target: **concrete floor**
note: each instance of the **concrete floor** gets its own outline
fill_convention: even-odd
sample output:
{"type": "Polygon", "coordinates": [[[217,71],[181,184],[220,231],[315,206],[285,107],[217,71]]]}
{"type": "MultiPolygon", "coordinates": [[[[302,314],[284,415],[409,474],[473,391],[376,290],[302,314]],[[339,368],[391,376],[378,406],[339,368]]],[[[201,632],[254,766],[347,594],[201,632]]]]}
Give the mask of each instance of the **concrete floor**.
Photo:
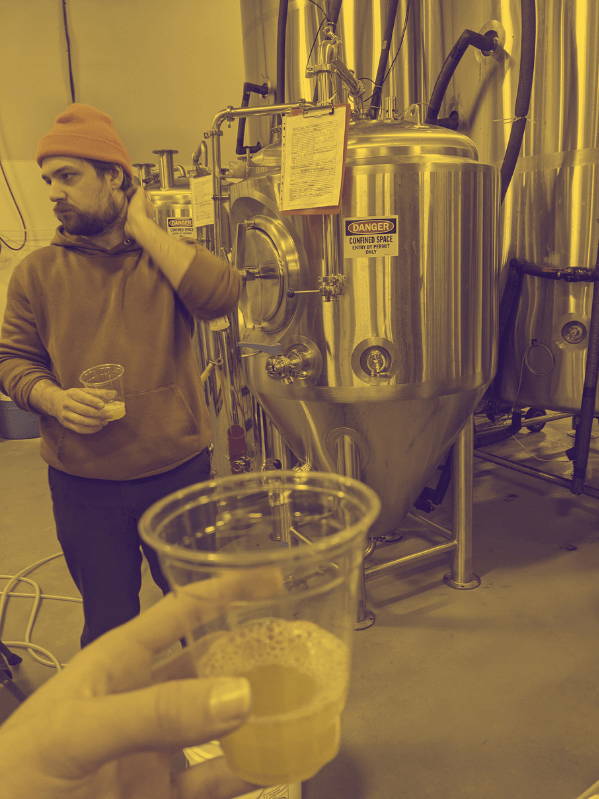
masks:
{"type": "MultiPolygon", "coordinates": [[[[457,592],[443,584],[447,561],[409,572],[394,570],[368,580],[369,604],[376,614],[375,626],[355,634],[353,679],[343,726],[343,744],[339,756],[303,787],[303,799],[523,799],[574,799],[599,777],[599,640],[599,548],[598,501],[480,460],[475,460],[474,571],[483,579],[479,589],[457,592]]],[[[0,441],[0,478],[3,490],[0,569],[7,575],[60,550],[54,536],[45,466],[38,456],[38,440],[0,441]]],[[[538,434],[525,433],[492,448],[494,452],[567,477],[572,469],[563,452],[572,445],[568,421],[550,423],[538,434]]],[[[82,612],[78,604],[44,600],[32,638],[65,662],[77,651],[82,612]]],[[[48,594],[77,595],[61,558],[42,566],[32,576],[48,594]]],[[[10,599],[1,638],[6,641],[24,638],[31,599],[10,599]]],[[[17,685],[28,694],[54,673],[27,654],[15,673],[17,685]]],[[[423,545],[413,534],[423,529],[411,522],[406,525],[406,539],[375,552],[371,562],[391,559],[423,545]]],[[[161,595],[145,576],[141,603],[147,607],[161,595]]],[[[17,703],[0,687],[0,720],[8,715],[17,703]]],[[[591,464],[596,474],[588,482],[599,487],[599,439],[594,439],[591,464]]],[[[444,524],[451,517],[449,500],[432,517],[444,524]]]]}

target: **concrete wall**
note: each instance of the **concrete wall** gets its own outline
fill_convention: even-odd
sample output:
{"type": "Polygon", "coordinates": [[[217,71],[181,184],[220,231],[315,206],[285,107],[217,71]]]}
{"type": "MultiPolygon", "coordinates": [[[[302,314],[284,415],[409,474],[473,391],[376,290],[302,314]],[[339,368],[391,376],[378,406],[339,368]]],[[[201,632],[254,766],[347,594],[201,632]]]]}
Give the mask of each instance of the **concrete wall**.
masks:
{"type": "MultiPolygon", "coordinates": [[[[244,78],[239,0],[68,0],[67,4],[76,100],[94,105],[110,114],[127,146],[133,162],[158,161],[153,149],[170,148],[179,150],[176,160],[190,167],[192,155],[217,110],[240,103],[244,78]]],[[[48,130],[57,114],[71,102],[61,0],[0,0],[0,157],[28,227],[32,248],[48,242],[57,224],[33,158],[38,139],[48,130]]],[[[22,241],[20,222],[0,173],[0,234],[13,245],[22,241]]],[[[13,265],[23,257],[3,246],[0,255],[0,315],[4,307],[4,288],[13,265]]],[[[224,128],[223,161],[233,157],[235,130],[224,128]]]]}

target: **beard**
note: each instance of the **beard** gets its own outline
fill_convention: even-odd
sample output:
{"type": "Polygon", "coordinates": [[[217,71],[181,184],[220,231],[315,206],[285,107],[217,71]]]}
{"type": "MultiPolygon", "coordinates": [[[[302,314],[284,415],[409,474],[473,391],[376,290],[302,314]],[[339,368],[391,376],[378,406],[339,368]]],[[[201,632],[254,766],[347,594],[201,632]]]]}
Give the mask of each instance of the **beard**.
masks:
{"type": "Polygon", "coordinates": [[[117,222],[121,214],[121,210],[118,205],[114,197],[110,196],[105,207],[102,211],[90,212],[82,211],[71,206],[67,206],[63,209],[56,210],[56,213],[61,222],[64,229],[68,234],[87,236],[93,236],[102,233],[117,222]]]}

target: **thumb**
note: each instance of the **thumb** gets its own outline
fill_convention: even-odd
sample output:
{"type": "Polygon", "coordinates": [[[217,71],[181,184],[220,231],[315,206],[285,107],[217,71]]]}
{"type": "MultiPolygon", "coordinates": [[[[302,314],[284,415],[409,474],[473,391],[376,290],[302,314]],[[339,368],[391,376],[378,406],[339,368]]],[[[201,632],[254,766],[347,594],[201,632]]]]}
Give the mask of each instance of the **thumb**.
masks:
{"type": "Polygon", "coordinates": [[[77,717],[72,720],[71,731],[77,742],[71,750],[71,758],[76,754],[82,777],[108,761],[129,753],[152,750],[164,750],[195,745],[221,737],[239,726],[248,715],[251,703],[249,682],[244,678],[223,677],[219,678],[178,680],[161,683],[144,689],[96,698],[86,703],[82,713],[78,707],[77,717]]]}

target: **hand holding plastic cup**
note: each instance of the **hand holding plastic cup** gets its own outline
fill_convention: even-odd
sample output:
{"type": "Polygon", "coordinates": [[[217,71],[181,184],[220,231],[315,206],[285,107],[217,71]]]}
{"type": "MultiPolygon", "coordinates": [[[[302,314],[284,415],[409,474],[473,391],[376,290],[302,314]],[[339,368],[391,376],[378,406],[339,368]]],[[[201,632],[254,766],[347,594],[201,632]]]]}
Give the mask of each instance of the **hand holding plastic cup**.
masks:
{"type": "Polygon", "coordinates": [[[337,754],[340,742],[340,716],[345,704],[349,680],[351,640],[357,613],[357,595],[367,531],[379,513],[380,503],[374,491],[357,481],[334,474],[273,471],[239,475],[190,486],[156,502],[141,517],[139,527],[142,538],[157,551],[164,573],[180,599],[199,610],[187,620],[187,640],[198,676],[244,676],[251,683],[252,707],[248,721],[220,742],[231,770],[244,779],[263,786],[297,782],[310,778],[337,754]],[[204,619],[200,625],[190,619],[204,619]]]}
{"type": "Polygon", "coordinates": [[[125,370],[121,364],[99,364],[83,371],[79,379],[83,386],[89,388],[114,390],[116,394],[112,400],[107,401],[103,412],[104,418],[108,421],[113,421],[124,417],[126,413],[123,377],[125,370]]]}

